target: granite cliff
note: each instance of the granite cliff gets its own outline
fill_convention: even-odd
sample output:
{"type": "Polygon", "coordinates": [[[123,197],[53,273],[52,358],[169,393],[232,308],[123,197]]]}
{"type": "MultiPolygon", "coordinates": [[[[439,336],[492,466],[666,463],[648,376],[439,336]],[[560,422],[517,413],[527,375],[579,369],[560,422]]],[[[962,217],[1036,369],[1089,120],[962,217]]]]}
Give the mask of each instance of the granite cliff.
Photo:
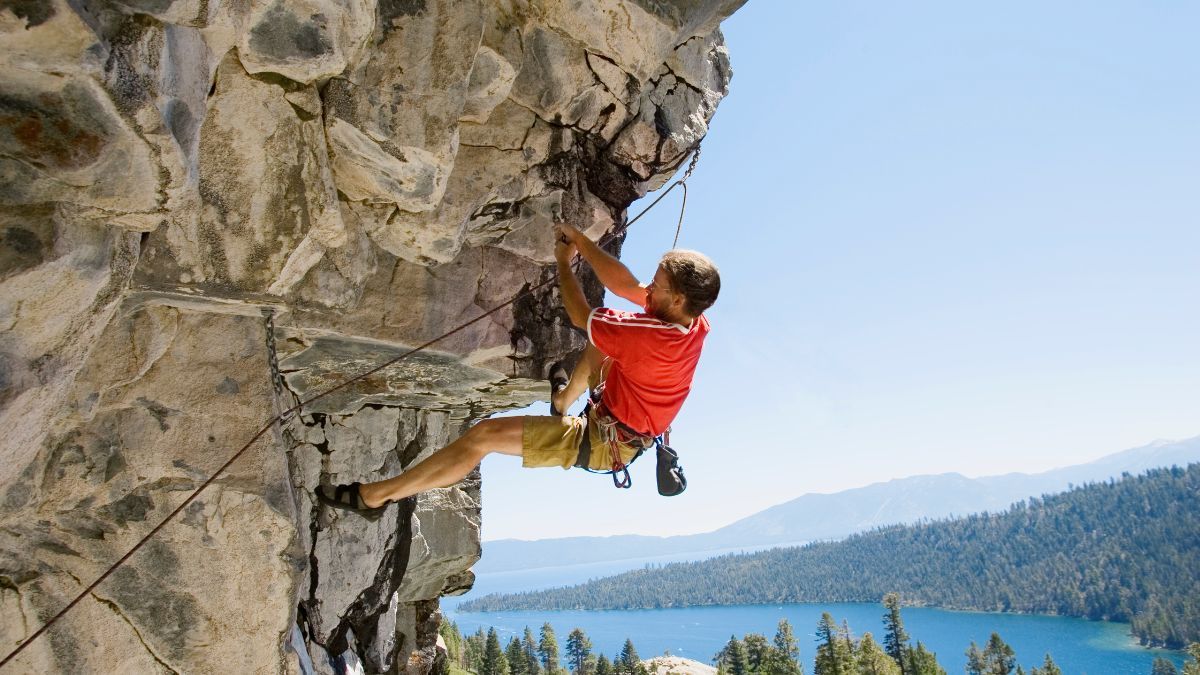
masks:
{"type": "MultiPolygon", "coordinates": [[[[0,429],[0,650],[6,655],[123,555],[276,413],[498,305],[552,273],[551,223],[566,218],[618,252],[623,239],[612,234],[632,200],[662,185],[701,141],[732,74],[718,24],[745,0],[460,0],[0,0],[0,429]]],[[[585,339],[569,327],[552,286],[417,355],[312,405],[265,436],[127,562],[8,666],[14,672],[337,672],[356,661],[368,672],[428,672],[438,669],[438,597],[468,590],[479,553],[480,475],[396,505],[374,521],[314,506],[311,490],[318,484],[368,479],[405,470],[481,417],[547,397],[542,379],[549,362],[579,352],[585,339]]],[[[594,302],[602,289],[585,281],[594,302]]]]}

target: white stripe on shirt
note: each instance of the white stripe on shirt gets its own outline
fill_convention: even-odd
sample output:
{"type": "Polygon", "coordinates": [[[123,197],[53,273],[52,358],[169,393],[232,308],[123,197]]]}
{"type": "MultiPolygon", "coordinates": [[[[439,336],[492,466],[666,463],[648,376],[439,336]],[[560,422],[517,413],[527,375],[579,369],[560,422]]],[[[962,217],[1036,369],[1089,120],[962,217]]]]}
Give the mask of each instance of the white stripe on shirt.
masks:
{"type": "Polygon", "coordinates": [[[647,317],[616,317],[596,316],[596,312],[602,308],[595,308],[589,316],[588,326],[589,340],[591,340],[591,322],[593,318],[611,325],[643,327],[661,329],[675,329],[685,334],[690,331],[691,326],[686,327],[675,323],[647,317]]]}

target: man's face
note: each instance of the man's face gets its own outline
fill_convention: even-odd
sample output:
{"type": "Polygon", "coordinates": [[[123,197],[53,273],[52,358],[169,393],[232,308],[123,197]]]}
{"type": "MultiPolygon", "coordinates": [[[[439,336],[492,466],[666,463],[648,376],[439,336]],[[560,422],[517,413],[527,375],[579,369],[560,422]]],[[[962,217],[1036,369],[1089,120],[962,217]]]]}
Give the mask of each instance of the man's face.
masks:
{"type": "Polygon", "coordinates": [[[652,281],[646,288],[646,299],[645,306],[647,313],[661,320],[669,320],[667,316],[668,312],[678,295],[672,288],[670,278],[664,268],[660,266],[656,271],[652,281]]]}

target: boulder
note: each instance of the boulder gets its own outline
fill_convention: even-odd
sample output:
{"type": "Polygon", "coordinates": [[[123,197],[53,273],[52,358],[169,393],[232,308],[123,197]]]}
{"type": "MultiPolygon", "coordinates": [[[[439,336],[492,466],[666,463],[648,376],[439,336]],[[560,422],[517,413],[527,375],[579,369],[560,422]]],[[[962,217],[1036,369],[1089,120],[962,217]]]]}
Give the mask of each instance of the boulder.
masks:
{"type": "Polygon", "coordinates": [[[719,671],[710,665],[686,658],[671,656],[663,656],[641,661],[650,675],[714,675],[719,671]]]}

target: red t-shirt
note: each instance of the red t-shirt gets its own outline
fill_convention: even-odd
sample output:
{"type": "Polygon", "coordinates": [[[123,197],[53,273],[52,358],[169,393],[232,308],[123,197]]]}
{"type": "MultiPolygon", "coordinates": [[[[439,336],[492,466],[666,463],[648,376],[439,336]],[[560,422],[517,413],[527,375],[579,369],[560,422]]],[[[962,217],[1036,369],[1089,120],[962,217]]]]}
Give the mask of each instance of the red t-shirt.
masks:
{"type": "Polygon", "coordinates": [[[590,313],[587,324],[589,339],[598,349],[613,361],[605,380],[604,405],[613,416],[634,430],[651,435],[659,435],[668,428],[687,397],[705,338],[711,326],[702,314],[688,327],[660,320],[646,313],[634,313],[598,307],[590,313]]]}

